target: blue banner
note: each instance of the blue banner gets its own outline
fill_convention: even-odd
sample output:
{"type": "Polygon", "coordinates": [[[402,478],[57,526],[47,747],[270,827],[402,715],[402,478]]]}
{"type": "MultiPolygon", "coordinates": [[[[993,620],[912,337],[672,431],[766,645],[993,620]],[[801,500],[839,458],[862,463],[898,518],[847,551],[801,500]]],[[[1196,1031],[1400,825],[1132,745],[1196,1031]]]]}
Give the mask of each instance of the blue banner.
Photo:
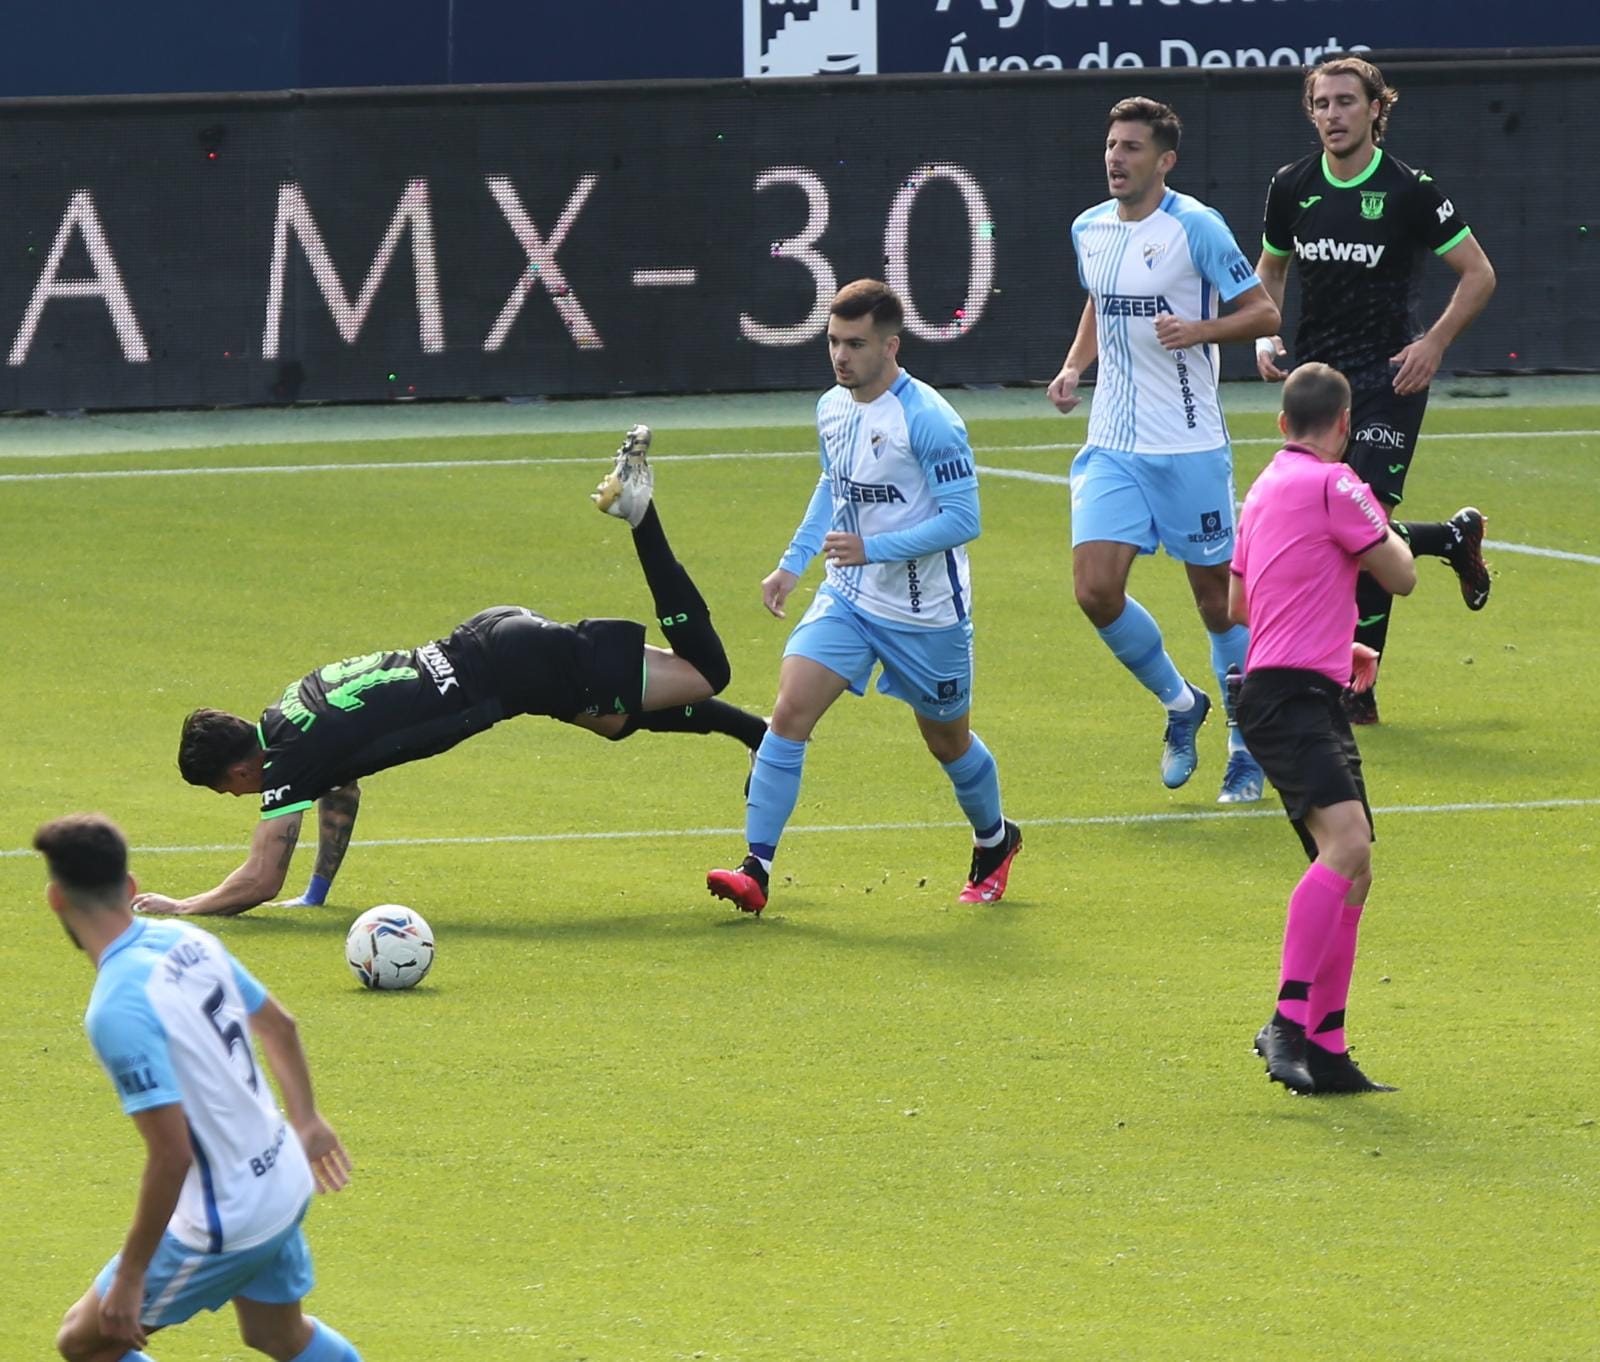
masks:
{"type": "Polygon", "coordinates": [[[746,76],[798,76],[832,72],[890,73],[1258,66],[1303,67],[1336,50],[1493,48],[1600,44],[1600,14],[1595,7],[1536,0],[1513,5],[1452,0],[743,0],[746,76]]]}
{"type": "Polygon", "coordinates": [[[340,0],[240,0],[222,20],[208,0],[167,0],[160,6],[134,6],[123,0],[88,0],[31,11],[29,41],[0,45],[0,96],[266,91],[339,87],[623,81],[849,74],[1305,65],[1332,48],[1393,50],[1600,46],[1600,5],[1559,0],[1051,0],[538,0],[340,0]]]}

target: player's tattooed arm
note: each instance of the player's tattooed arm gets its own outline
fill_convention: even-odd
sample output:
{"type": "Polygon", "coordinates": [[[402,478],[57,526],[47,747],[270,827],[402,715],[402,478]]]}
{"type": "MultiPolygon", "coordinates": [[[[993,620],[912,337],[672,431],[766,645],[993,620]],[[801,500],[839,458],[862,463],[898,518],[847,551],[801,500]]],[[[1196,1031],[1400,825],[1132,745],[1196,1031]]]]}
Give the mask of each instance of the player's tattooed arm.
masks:
{"type": "Polygon", "coordinates": [[[330,791],[319,800],[318,845],[314,873],[331,882],[336,876],[349,845],[359,810],[361,794],[358,783],[352,782],[346,786],[330,791]]]}
{"type": "Polygon", "coordinates": [[[346,785],[330,791],[319,799],[317,856],[309,883],[300,896],[283,902],[278,906],[293,907],[316,907],[325,904],[333,881],[337,874],[350,842],[360,802],[360,789],[357,782],[352,781],[346,785]]]}
{"type": "Polygon", "coordinates": [[[139,894],[133,904],[136,911],[148,913],[190,915],[236,915],[273,898],[280,890],[299,838],[303,813],[296,812],[260,821],[256,826],[246,862],[213,889],[184,899],[173,899],[157,894],[139,894]]]}

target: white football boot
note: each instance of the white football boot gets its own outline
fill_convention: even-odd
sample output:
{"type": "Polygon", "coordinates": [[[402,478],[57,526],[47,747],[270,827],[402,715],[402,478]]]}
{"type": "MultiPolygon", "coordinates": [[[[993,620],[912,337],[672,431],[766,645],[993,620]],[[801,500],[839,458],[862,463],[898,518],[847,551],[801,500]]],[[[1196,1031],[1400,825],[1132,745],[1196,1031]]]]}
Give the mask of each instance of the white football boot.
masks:
{"type": "Polygon", "coordinates": [[[613,470],[599,484],[590,498],[602,512],[624,519],[635,529],[639,525],[651,501],[653,493],[653,473],[648,463],[647,456],[652,436],[648,426],[637,424],[630,428],[619,448],[613,470]]]}

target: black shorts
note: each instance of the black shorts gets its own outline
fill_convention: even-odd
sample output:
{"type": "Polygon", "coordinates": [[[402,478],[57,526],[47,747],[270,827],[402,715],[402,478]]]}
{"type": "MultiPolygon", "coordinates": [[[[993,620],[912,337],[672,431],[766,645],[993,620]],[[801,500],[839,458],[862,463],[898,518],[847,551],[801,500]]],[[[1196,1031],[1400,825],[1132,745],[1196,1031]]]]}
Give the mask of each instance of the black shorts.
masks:
{"type": "Polygon", "coordinates": [[[1351,436],[1345,460],[1391,510],[1401,503],[1405,480],[1412,462],[1428,402],[1428,390],[1405,396],[1398,395],[1387,385],[1355,390],[1352,395],[1351,436]]]}
{"type": "Polygon", "coordinates": [[[1371,830],[1373,822],[1363,779],[1361,757],[1341,702],[1342,686],[1320,673],[1303,669],[1269,668],[1247,672],[1236,710],[1239,728],[1248,748],[1275,787],[1310,859],[1315,859],[1318,849],[1304,822],[1310,810],[1359,799],[1371,830]]]}
{"type": "Polygon", "coordinates": [[[573,626],[555,622],[522,607],[504,606],[483,610],[457,628],[448,643],[455,646],[460,638],[475,655],[483,689],[502,701],[506,715],[534,714],[569,720],[581,714],[638,713],[642,707],[646,626],[633,621],[614,619],[585,619],[573,626]]]}

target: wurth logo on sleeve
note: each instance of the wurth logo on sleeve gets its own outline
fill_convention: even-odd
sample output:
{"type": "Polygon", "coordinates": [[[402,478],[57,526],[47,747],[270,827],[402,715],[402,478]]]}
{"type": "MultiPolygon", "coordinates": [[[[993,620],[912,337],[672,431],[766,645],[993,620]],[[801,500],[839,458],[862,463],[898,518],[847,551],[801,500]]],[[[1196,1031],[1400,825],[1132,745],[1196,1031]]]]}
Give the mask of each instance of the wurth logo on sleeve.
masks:
{"type": "Polygon", "coordinates": [[[1338,492],[1345,495],[1359,508],[1364,516],[1379,530],[1387,528],[1387,521],[1373,505],[1366,495],[1367,487],[1363,482],[1345,475],[1340,475],[1335,485],[1338,492]]]}

